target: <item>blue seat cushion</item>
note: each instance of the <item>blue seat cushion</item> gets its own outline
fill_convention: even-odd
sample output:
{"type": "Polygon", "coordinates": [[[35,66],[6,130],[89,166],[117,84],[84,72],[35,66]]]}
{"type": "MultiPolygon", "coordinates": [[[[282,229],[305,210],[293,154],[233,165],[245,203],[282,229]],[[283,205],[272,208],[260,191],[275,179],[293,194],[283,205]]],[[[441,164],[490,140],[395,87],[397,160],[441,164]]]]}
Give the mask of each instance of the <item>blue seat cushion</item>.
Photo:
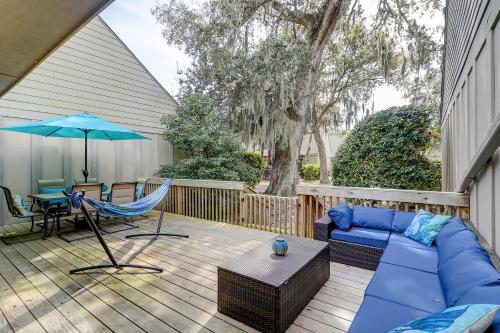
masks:
{"type": "Polygon", "coordinates": [[[402,235],[394,233],[391,233],[389,240],[389,245],[391,244],[395,244],[402,245],[408,247],[412,247],[426,250],[431,251],[437,251],[436,246],[427,246],[422,244],[402,235]]]}
{"type": "Polygon", "coordinates": [[[429,315],[429,313],[372,296],[366,296],[351,325],[348,332],[351,333],[364,333],[368,332],[373,333],[385,333],[405,323],[424,316],[429,315]]]}
{"type": "Polygon", "coordinates": [[[496,283],[500,283],[500,274],[492,264],[488,254],[484,249],[473,248],[462,251],[451,259],[443,266],[438,266],[438,272],[448,307],[455,306],[459,299],[474,287],[486,284],[496,283]]]}
{"type": "Polygon", "coordinates": [[[436,247],[438,251],[439,257],[438,267],[444,266],[448,262],[463,251],[466,250],[475,249],[482,250],[482,248],[478,242],[476,235],[471,231],[467,229],[456,232],[450,236],[445,242],[441,241],[436,247]]]}
{"type": "Polygon", "coordinates": [[[350,207],[345,204],[341,204],[333,208],[328,211],[328,215],[335,224],[338,229],[345,231],[347,231],[351,228],[352,224],[353,211],[350,207]]]}
{"type": "Polygon", "coordinates": [[[386,208],[377,208],[367,207],[355,206],[353,210],[353,226],[362,228],[366,228],[390,231],[392,230],[392,222],[394,218],[395,210],[386,208]]]}
{"type": "MultiPolygon", "coordinates": [[[[456,303],[456,305],[477,304],[493,304],[500,305],[500,282],[492,282],[481,286],[477,286],[473,288],[464,294],[456,303]]],[[[500,333],[500,311],[498,311],[493,322],[491,328],[486,332],[491,332],[500,333]]]]}
{"type": "Polygon", "coordinates": [[[394,217],[394,219],[392,223],[392,231],[401,234],[405,232],[405,231],[411,223],[416,214],[416,213],[412,212],[408,212],[396,211],[394,217]]]}
{"type": "Polygon", "coordinates": [[[397,303],[423,311],[433,313],[443,311],[446,307],[444,296],[441,287],[438,275],[414,269],[380,262],[375,274],[366,290],[365,295],[375,296],[389,301],[397,303]]]}
{"type": "Polygon", "coordinates": [[[396,244],[389,244],[386,248],[381,258],[381,262],[419,270],[426,272],[437,274],[438,252],[412,247],[408,247],[396,244]]]}
{"type": "Polygon", "coordinates": [[[334,229],[331,234],[332,239],[335,240],[358,244],[381,248],[385,248],[387,244],[389,237],[390,233],[387,231],[372,229],[353,227],[348,231],[343,231],[338,229],[334,229]]]}
{"type": "Polygon", "coordinates": [[[465,224],[462,220],[456,218],[452,218],[444,225],[436,237],[436,238],[435,242],[437,247],[438,246],[446,242],[449,238],[455,234],[460,231],[466,230],[468,229],[465,224]]]}

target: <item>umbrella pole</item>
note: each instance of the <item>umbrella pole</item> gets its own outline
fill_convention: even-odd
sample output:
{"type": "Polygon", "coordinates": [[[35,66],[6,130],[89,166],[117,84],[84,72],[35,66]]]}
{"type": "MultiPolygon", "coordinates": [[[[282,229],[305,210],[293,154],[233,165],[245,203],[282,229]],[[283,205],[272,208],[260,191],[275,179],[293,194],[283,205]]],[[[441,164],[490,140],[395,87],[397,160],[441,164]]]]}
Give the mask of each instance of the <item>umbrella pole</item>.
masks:
{"type": "Polygon", "coordinates": [[[88,131],[86,131],[84,132],[85,136],[85,169],[83,170],[83,174],[85,182],[86,184],[87,182],[88,177],[87,160],[87,147],[88,135],[88,131]]]}

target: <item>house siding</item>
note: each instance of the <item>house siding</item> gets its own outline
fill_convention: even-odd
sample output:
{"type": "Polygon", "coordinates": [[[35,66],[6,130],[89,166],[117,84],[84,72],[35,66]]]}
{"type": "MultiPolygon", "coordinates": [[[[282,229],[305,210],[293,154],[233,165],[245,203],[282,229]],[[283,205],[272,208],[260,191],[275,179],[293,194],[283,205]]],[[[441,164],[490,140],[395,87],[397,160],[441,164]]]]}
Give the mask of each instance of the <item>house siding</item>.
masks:
{"type": "Polygon", "coordinates": [[[471,196],[470,219],[492,247],[500,254],[500,152],[498,148],[500,144],[493,134],[500,118],[500,27],[497,23],[500,15],[500,1],[475,0],[471,1],[447,0],[447,8],[445,57],[443,85],[442,132],[443,187],[444,191],[468,191],[471,196]],[[487,162],[481,164],[482,159],[487,162]]]}
{"type": "MultiPolygon", "coordinates": [[[[84,112],[88,112],[136,131],[152,140],[116,142],[89,140],[89,169],[91,176],[108,185],[116,181],[125,181],[153,175],[160,165],[173,162],[173,148],[161,136],[163,129],[160,122],[162,115],[175,112],[176,102],[154,78],[104,22],[100,17],[96,17],[67,41],[15,87],[0,99],[0,126],[6,126],[84,112]]],[[[10,187],[14,193],[25,195],[38,192],[37,179],[64,178],[69,186],[75,177],[81,177],[81,170],[84,165],[84,145],[82,140],[74,139],[47,138],[12,132],[0,132],[0,183],[10,187]]],[[[2,199],[0,224],[14,222],[9,218],[2,199]]]]}

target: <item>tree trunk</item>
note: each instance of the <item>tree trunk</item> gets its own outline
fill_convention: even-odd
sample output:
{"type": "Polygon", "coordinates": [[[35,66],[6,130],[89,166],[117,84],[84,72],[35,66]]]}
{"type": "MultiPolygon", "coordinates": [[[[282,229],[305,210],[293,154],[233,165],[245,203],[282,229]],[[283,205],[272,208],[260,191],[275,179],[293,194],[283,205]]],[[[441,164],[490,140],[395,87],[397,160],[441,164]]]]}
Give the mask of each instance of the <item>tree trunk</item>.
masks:
{"type": "Polygon", "coordinates": [[[326,152],[325,144],[321,135],[319,127],[315,124],[313,124],[313,133],[318,149],[319,160],[320,168],[320,183],[323,184],[329,184],[328,172],[328,168],[326,152]]]}
{"type": "Polygon", "coordinates": [[[287,116],[293,127],[297,129],[291,132],[288,142],[277,142],[275,146],[272,172],[270,185],[266,190],[266,194],[272,194],[280,196],[292,196],[296,194],[296,186],[299,180],[298,169],[298,161],[302,142],[307,122],[309,118],[311,106],[311,102],[318,79],[318,69],[321,63],[324,48],[335,27],[343,0],[326,0],[324,4],[322,16],[316,27],[309,32],[311,45],[310,62],[309,68],[301,79],[297,89],[298,93],[296,101],[296,107],[287,110],[287,116]]]}

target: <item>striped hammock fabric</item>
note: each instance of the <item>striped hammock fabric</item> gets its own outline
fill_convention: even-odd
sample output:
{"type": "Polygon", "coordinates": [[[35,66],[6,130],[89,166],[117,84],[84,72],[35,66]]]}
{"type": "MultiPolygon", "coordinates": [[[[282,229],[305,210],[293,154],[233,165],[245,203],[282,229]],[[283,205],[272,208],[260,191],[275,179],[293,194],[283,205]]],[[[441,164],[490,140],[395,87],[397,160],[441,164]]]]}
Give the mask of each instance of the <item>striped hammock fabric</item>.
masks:
{"type": "Polygon", "coordinates": [[[71,204],[77,209],[81,207],[80,199],[96,209],[101,215],[110,216],[125,216],[130,217],[142,215],[150,211],[162,201],[168,193],[172,180],[173,179],[166,179],[160,187],[147,196],[129,204],[118,205],[105,201],[100,201],[86,196],[82,196],[75,192],[71,194],[70,200],[71,204]]]}

